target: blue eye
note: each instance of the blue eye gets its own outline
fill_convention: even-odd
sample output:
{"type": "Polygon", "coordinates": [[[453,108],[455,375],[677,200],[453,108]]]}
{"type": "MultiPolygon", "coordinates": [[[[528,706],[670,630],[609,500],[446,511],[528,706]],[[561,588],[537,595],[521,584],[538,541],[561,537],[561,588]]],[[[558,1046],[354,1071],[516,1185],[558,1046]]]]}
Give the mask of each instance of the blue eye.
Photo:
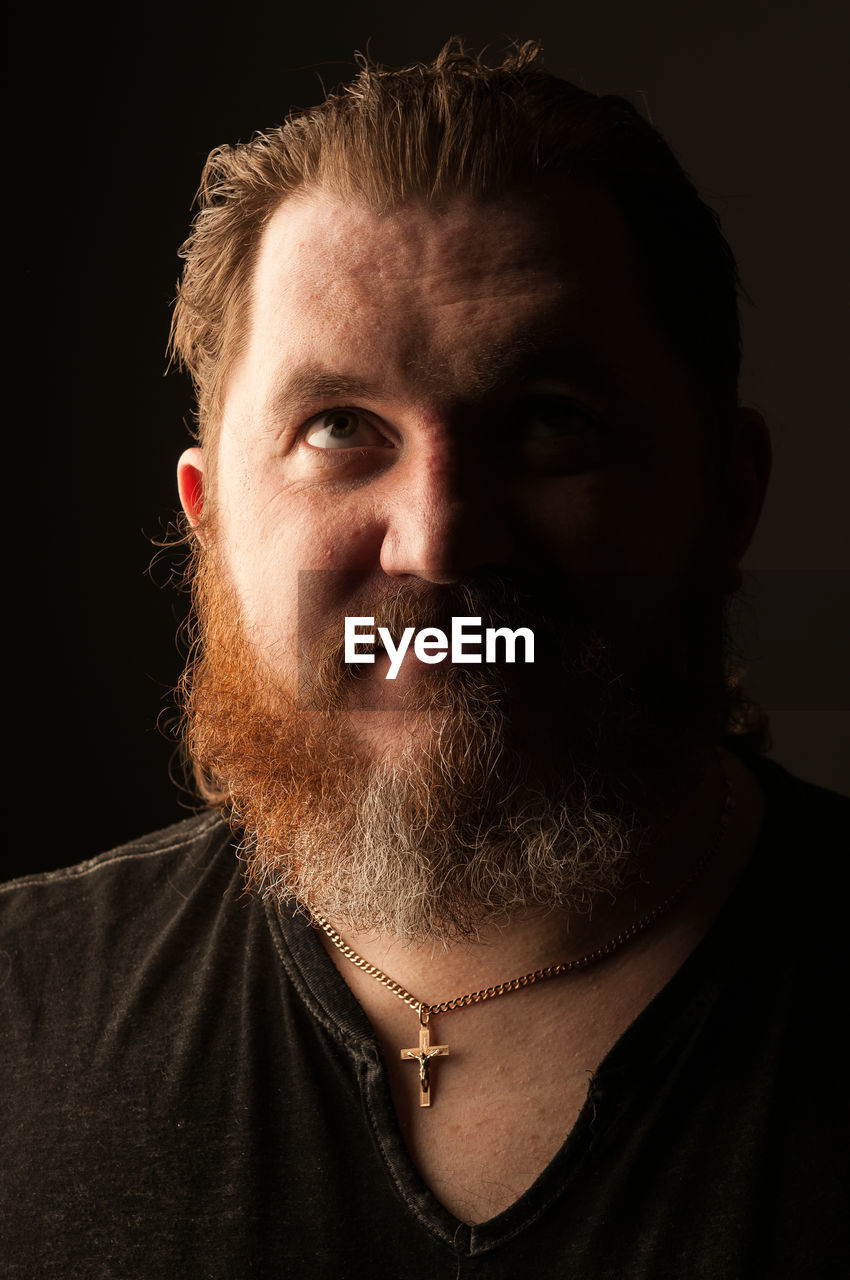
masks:
{"type": "Polygon", "coordinates": [[[367,446],[386,443],[380,433],[361,415],[353,410],[341,408],[327,411],[316,417],[310,425],[305,436],[305,441],[312,447],[322,449],[340,449],[367,446]]]}

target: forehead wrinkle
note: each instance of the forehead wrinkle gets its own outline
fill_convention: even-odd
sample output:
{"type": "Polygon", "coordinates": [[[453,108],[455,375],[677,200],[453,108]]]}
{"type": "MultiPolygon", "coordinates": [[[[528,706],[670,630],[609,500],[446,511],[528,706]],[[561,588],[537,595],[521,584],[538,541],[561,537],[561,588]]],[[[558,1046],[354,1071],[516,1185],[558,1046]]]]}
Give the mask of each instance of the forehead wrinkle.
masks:
{"type": "MultiPolygon", "coordinates": [[[[455,389],[465,398],[485,398],[510,385],[544,375],[562,377],[599,395],[610,393],[618,388],[622,380],[616,369],[584,342],[548,329],[543,335],[527,332],[518,334],[506,340],[494,342],[475,352],[467,351],[453,361],[462,386],[455,389]]],[[[435,368],[426,353],[420,353],[405,362],[415,380],[435,391],[445,391],[445,365],[435,368]]]]}

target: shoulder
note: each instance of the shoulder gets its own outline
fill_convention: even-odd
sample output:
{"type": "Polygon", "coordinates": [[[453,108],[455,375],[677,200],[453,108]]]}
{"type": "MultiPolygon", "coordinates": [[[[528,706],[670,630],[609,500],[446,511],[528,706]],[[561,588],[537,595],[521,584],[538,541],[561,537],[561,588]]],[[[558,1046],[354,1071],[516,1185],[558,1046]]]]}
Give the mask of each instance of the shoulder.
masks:
{"type": "Polygon", "coordinates": [[[23,877],[0,884],[0,931],[6,940],[23,932],[44,930],[55,940],[66,926],[73,931],[91,929],[99,917],[119,919],[126,909],[143,916],[162,905],[162,898],[184,898],[188,883],[196,884],[204,869],[210,867],[231,842],[228,826],[218,814],[204,813],[131,841],[78,864],[48,872],[23,877]]]}
{"type": "Polygon", "coordinates": [[[826,837],[846,832],[850,813],[850,797],[807,781],[792,774],[775,760],[762,756],[744,760],[764,791],[766,804],[765,817],[769,833],[775,841],[786,843],[803,833],[809,841],[814,837],[826,837]]]}
{"type": "Polygon", "coordinates": [[[215,829],[224,827],[223,821],[217,813],[205,812],[132,840],[79,863],[48,872],[41,872],[0,883],[0,896],[28,889],[45,889],[100,872],[123,862],[133,862],[139,865],[145,860],[186,848],[199,842],[204,842],[215,829]]]}
{"type": "Polygon", "coordinates": [[[747,869],[730,905],[741,926],[741,945],[755,969],[795,975],[813,1008],[819,998],[833,999],[837,985],[850,977],[843,939],[846,910],[843,882],[847,832],[850,827],[850,798],[795,776],[770,757],[745,760],[761,787],[765,803],[760,833],[747,869]]]}
{"type": "Polygon", "coordinates": [[[186,972],[200,970],[212,943],[244,927],[241,867],[228,824],[215,814],[204,814],[145,836],[79,864],[56,871],[18,879],[0,886],[0,984],[8,1033],[6,1048],[31,1063],[33,1053],[82,1061],[95,1045],[112,1043],[116,1017],[130,1025],[148,1029],[151,1013],[179,1000],[186,972]]]}

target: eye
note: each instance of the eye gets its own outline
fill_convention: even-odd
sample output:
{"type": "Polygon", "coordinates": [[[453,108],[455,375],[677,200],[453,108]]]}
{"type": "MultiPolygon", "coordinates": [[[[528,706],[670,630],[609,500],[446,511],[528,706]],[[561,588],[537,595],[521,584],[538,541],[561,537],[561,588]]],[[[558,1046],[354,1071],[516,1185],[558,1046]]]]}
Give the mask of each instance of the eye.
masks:
{"type": "Polygon", "coordinates": [[[527,462],[551,468],[577,470],[593,465],[601,456],[601,448],[605,433],[604,423],[591,411],[568,397],[555,394],[537,394],[523,399],[514,409],[509,420],[514,447],[527,462]]]}
{"type": "Polygon", "coordinates": [[[314,418],[308,425],[304,439],[311,447],[326,450],[389,445],[384,436],[360,413],[354,410],[343,408],[339,408],[326,411],[314,418]]]}
{"type": "Polygon", "coordinates": [[[568,398],[552,394],[529,397],[520,404],[518,418],[523,427],[523,434],[528,439],[547,442],[586,436],[598,430],[600,425],[591,412],[568,398]]]}

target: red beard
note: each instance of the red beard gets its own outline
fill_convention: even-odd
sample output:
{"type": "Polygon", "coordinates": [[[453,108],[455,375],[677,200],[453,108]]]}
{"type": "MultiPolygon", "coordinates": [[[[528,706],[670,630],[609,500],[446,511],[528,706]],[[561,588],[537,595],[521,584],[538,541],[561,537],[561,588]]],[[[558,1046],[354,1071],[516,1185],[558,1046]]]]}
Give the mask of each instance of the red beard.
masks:
{"type": "Polygon", "coordinates": [[[249,641],[241,623],[239,601],[209,548],[201,553],[194,584],[199,648],[184,677],[186,744],[207,801],[225,805],[242,836],[248,884],[279,902],[292,899],[354,929],[376,930],[412,940],[464,938],[522,908],[586,908],[596,893],[614,890],[633,867],[646,832],[660,816],[658,795],[675,794],[674,773],[685,766],[687,740],[716,736],[727,712],[718,600],[695,597],[669,605],[659,628],[663,641],[631,647],[641,655],[630,668],[586,621],[492,579],[463,587],[405,583],[383,598],[349,607],[399,636],[403,627],[443,626],[452,615],[481,616],[483,626],[532,626],[538,647],[534,667],[442,666],[428,670],[402,697],[408,732],[382,759],[368,757],[348,715],[364,683],[343,660],[343,618],[317,636],[301,636],[301,677],[287,688],[249,641]]]}

